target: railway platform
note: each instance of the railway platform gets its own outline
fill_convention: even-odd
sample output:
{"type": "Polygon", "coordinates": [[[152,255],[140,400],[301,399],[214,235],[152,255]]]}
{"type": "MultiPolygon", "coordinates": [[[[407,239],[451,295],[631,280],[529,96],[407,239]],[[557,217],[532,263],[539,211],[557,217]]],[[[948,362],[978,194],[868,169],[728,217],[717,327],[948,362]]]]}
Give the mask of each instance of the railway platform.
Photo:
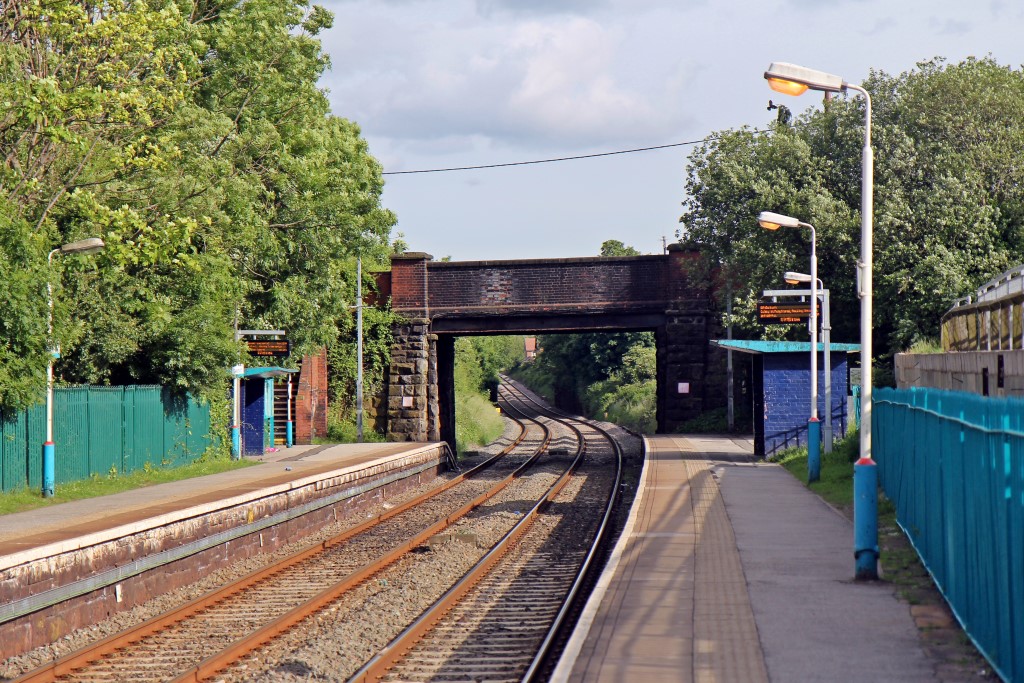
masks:
{"type": "Polygon", "coordinates": [[[0,658],[22,652],[180,586],[241,558],[271,551],[315,531],[328,522],[356,514],[381,499],[433,479],[445,467],[446,449],[439,443],[380,443],[325,446],[296,446],[255,458],[259,463],[246,468],[0,516],[0,658]]]}
{"type": "Polygon", "coordinates": [[[644,681],[700,682],[815,681],[935,681],[934,664],[924,652],[908,605],[898,601],[889,583],[853,581],[852,524],[777,465],[753,461],[753,442],[723,436],[648,436],[646,461],[638,493],[625,529],[551,680],[563,682],[644,681]]]}

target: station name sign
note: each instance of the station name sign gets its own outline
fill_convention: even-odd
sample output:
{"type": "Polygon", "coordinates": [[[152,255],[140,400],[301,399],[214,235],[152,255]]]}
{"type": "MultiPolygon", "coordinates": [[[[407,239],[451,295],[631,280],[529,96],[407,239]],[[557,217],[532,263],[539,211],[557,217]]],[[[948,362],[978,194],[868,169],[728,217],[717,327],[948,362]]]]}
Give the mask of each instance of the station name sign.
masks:
{"type": "Polygon", "coordinates": [[[267,339],[263,340],[246,340],[246,344],[250,355],[258,357],[271,357],[278,358],[289,357],[291,350],[291,344],[290,340],[284,339],[267,339]]]}
{"type": "MultiPolygon", "coordinates": [[[[785,324],[800,323],[809,320],[811,314],[810,301],[779,302],[761,299],[758,304],[758,321],[765,324],[785,324]]],[[[820,319],[821,308],[819,300],[818,305],[818,314],[820,319]]]]}

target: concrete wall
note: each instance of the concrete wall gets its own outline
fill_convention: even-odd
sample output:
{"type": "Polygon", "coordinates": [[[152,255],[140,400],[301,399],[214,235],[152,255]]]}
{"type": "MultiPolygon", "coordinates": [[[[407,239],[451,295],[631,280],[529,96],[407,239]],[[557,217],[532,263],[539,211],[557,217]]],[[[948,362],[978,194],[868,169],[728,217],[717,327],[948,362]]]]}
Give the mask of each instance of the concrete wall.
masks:
{"type": "Polygon", "coordinates": [[[985,351],[926,354],[896,354],[895,359],[896,380],[898,388],[927,387],[995,396],[1024,396],[1024,350],[1002,351],[985,351]]]}
{"type": "MultiPolygon", "coordinates": [[[[761,356],[763,363],[764,426],[765,456],[769,457],[781,450],[807,444],[807,423],[810,416],[810,360],[809,353],[772,353],[761,356]]],[[[844,435],[847,427],[847,353],[831,353],[832,370],[831,375],[833,433],[834,439],[844,435]]],[[[824,367],[824,354],[820,353],[818,360],[818,406],[819,418],[824,424],[825,414],[824,367]]]]}

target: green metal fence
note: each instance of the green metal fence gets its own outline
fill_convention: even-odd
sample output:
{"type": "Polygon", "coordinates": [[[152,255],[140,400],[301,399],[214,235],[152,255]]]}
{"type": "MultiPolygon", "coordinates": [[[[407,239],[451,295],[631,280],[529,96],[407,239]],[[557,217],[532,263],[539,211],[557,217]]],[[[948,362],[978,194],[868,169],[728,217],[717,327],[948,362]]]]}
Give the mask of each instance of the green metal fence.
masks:
{"type": "MultiPolygon", "coordinates": [[[[97,387],[87,386],[54,389],[54,410],[55,478],[57,484],[86,479],[93,475],[105,476],[111,473],[129,473],[146,465],[167,466],[186,464],[199,458],[211,443],[209,405],[192,398],[179,398],[158,386],[97,387]]],[[[5,492],[27,487],[40,489],[42,476],[42,446],[45,439],[46,421],[45,406],[41,404],[13,414],[0,415],[0,490],[5,492]]]]}
{"type": "Polygon", "coordinates": [[[1005,680],[1024,681],[1024,399],[992,398],[966,393],[917,388],[913,389],[876,389],[873,404],[873,451],[879,467],[880,483],[896,507],[898,520],[969,635],[1005,680]]]}

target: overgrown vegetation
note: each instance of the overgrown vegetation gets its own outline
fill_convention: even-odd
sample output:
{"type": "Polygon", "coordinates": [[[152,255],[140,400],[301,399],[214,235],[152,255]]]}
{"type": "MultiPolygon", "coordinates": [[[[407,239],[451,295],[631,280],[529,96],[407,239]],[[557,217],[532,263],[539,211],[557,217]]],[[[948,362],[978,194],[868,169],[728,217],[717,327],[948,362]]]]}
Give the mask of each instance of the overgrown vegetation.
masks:
{"type": "MultiPolygon", "coordinates": [[[[859,458],[859,432],[853,431],[837,443],[831,453],[821,453],[820,480],[808,484],[809,488],[820,495],[831,504],[840,508],[852,507],[853,497],[852,489],[853,463],[859,458]]],[[[785,450],[774,459],[800,481],[807,482],[807,447],[785,450]]]]}
{"type": "Polygon", "coordinates": [[[500,336],[496,337],[460,337],[455,340],[456,353],[455,376],[456,400],[456,440],[460,453],[491,442],[501,435],[504,425],[500,413],[492,402],[499,382],[499,372],[511,369],[524,360],[524,344],[522,336],[500,336]]]}
{"type": "Polygon", "coordinates": [[[933,338],[919,340],[913,343],[906,352],[914,354],[921,354],[942,353],[943,349],[941,343],[937,340],[933,338]]]}
{"type": "MultiPolygon", "coordinates": [[[[876,353],[885,360],[919,340],[937,337],[940,317],[952,301],[1011,266],[1024,262],[1024,170],[1015,151],[1024,147],[1024,71],[972,57],[954,65],[935,58],[895,77],[875,70],[863,85],[872,95],[875,158],[874,269],[876,353]]],[[[766,134],[746,128],[718,132],[690,155],[680,239],[705,251],[732,285],[734,326],[754,337],[798,339],[805,331],[799,326],[758,326],[755,306],[762,290],[778,286],[783,270],[805,270],[809,255],[807,232],[795,230],[764,231],[754,219],[764,209],[792,216],[816,226],[820,278],[831,290],[832,311],[856,311],[859,306],[855,289],[855,261],[859,258],[861,153],[864,121],[864,99],[855,96],[791,101],[812,108],[790,121],[788,114],[771,123],[766,134]]],[[[857,315],[833,315],[833,340],[848,341],[858,339],[857,315]]]]}
{"type": "MultiPolygon", "coordinates": [[[[55,368],[58,382],[101,384],[151,383],[204,395],[213,402],[224,401],[225,369],[246,357],[233,329],[287,329],[295,357],[324,345],[332,349],[335,397],[353,395],[355,257],[361,254],[365,271],[387,266],[394,215],[380,206],[381,170],[354,123],[332,115],[317,82],[329,62],[316,36],[333,22],[332,14],[303,0],[107,2],[100,6],[73,0],[46,3],[4,2],[0,22],[0,284],[0,408],[16,409],[40,400],[47,359],[47,281],[54,285],[54,339],[63,352],[55,368]],[[47,265],[47,254],[59,245],[90,236],[103,238],[107,248],[92,256],[58,255],[47,265]]],[[[367,312],[368,376],[377,382],[389,324],[386,315],[367,312]]]]}

